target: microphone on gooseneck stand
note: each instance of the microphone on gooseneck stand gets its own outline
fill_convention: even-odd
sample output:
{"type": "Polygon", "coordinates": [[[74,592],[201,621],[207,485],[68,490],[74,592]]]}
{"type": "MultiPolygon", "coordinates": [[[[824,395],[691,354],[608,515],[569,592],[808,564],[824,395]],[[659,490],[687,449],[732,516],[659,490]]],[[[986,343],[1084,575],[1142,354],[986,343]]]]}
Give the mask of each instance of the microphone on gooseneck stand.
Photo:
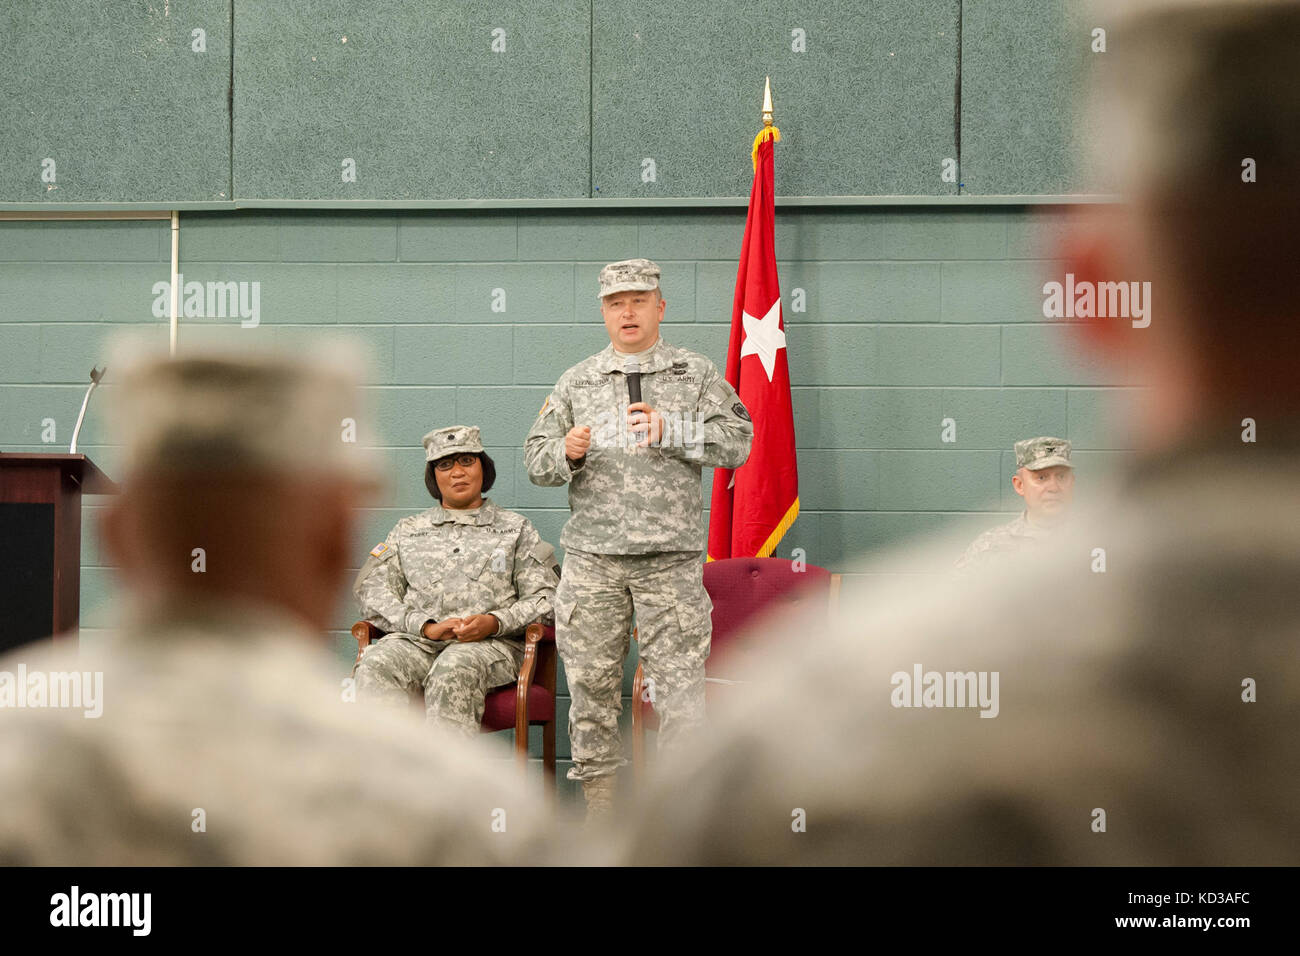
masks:
{"type": "MultiPolygon", "coordinates": [[[[629,405],[642,402],[640,378],[640,370],[639,361],[630,358],[625,364],[624,372],[627,383],[629,399],[629,405]]],[[[634,433],[628,432],[631,447],[635,448],[641,437],[641,432],[634,433]]]]}
{"type": "Polygon", "coordinates": [[[77,442],[91,395],[102,379],[108,368],[100,369],[95,365],[90,372],[91,384],[87,390],[75,425],[70,445],[69,454],[77,454],[77,442]]]}

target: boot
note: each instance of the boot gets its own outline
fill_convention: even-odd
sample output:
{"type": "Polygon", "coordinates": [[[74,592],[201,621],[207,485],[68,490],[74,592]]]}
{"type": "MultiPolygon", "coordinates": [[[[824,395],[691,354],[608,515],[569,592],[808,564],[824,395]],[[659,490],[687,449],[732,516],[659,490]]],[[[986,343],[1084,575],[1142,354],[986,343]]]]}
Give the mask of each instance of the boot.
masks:
{"type": "Polygon", "coordinates": [[[590,825],[599,820],[607,819],[612,815],[614,803],[615,778],[612,774],[583,781],[583,792],[586,803],[586,811],[585,824],[590,825]]]}

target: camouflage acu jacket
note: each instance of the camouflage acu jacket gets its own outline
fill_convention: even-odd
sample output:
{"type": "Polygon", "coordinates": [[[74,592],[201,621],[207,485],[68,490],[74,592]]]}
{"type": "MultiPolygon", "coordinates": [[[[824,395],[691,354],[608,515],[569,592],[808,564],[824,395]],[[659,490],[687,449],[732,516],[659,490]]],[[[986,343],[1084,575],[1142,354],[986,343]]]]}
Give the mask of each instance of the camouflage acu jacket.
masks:
{"type": "Polygon", "coordinates": [[[498,507],[485,497],[481,508],[470,511],[448,510],[439,504],[422,513],[402,518],[383,543],[375,546],[353,585],[364,619],[386,631],[419,634],[426,621],[486,613],[494,614],[502,623],[495,637],[519,637],[530,622],[540,619],[551,620],[557,576],[553,548],[541,540],[533,524],[524,516],[498,507]]]}
{"type": "Polygon", "coordinates": [[[321,634],[281,607],[254,603],[232,594],[216,597],[177,593],[158,607],[114,606],[122,625],[80,646],[38,641],[0,659],[0,674],[25,665],[30,673],[102,674],[101,718],[85,720],[81,707],[6,708],[0,728],[0,861],[21,866],[304,866],[421,865],[433,860],[451,865],[534,865],[549,840],[550,823],[534,810],[539,800],[494,757],[456,738],[432,740],[423,724],[381,708],[360,716],[342,690],[340,661],[323,646],[321,634]],[[503,809],[509,813],[509,833],[493,832],[487,821],[503,809]],[[357,826],[358,793],[366,793],[367,820],[357,826]]]}
{"type": "Polygon", "coordinates": [[[564,372],[542,408],[526,440],[525,460],[531,482],[554,487],[568,482],[571,516],[560,537],[562,546],[596,553],[631,554],[703,549],[702,466],[737,468],[746,461],[750,450],[754,426],[734,389],[705,356],[671,345],[660,338],[641,365],[641,398],[664,417],[664,433],[658,446],[634,448],[626,437],[628,386],[623,370],[626,359],[609,347],[564,372]],[[565,456],[564,437],[577,424],[592,428],[592,446],[582,460],[570,463],[565,456]]]}
{"type": "Polygon", "coordinates": [[[985,532],[976,538],[957,561],[954,567],[958,570],[986,565],[1000,554],[1017,553],[1033,549],[1053,536],[1054,530],[1028,522],[1027,513],[1023,512],[1011,521],[985,532]]]}

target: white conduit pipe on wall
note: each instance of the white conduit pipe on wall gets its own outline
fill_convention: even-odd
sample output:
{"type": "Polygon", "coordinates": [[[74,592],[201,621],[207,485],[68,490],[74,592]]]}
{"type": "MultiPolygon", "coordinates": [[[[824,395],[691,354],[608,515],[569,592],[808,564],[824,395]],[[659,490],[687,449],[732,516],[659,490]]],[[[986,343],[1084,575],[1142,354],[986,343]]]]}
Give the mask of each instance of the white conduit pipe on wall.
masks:
{"type": "Polygon", "coordinates": [[[178,327],[179,271],[179,213],[176,209],[171,214],[171,250],[170,311],[170,355],[174,356],[176,352],[178,327]]]}

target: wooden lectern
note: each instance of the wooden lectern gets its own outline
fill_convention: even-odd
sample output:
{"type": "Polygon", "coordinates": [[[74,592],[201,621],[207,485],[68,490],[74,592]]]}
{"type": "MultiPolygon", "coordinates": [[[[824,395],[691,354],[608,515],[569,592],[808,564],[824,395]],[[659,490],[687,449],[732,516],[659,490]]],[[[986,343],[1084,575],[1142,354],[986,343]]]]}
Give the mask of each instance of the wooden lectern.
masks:
{"type": "Polygon", "coordinates": [[[119,489],[83,454],[0,453],[0,652],[49,636],[76,632],[79,616],[81,523],[81,494],[114,494],[119,489]]]}

